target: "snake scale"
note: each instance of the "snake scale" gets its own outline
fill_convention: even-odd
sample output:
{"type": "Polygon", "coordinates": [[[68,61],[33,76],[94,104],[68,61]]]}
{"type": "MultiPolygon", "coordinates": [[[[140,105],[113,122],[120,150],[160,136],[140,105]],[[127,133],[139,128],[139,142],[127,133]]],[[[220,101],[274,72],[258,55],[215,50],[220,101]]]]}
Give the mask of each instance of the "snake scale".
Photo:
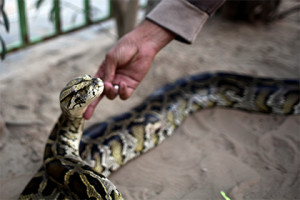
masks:
{"type": "Polygon", "coordinates": [[[20,199],[124,199],[116,187],[107,177],[114,171],[132,159],[137,157],[156,146],[169,137],[188,115],[198,110],[216,107],[223,107],[253,112],[270,113],[287,115],[300,113],[300,80],[261,78],[229,73],[218,72],[214,73],[203,73],[180,79],[174,83],[168,84],[157,90],[138,106],[125,113],[89,127],[82,133],[84,121],[82,115],[89,104],[103,92],[103,84],[101,80],[87,75],[70,81],[62,90],[60,96],[60,102],[62,113],[50,135],[45,148],[43,165],[22,192],[20,199]]]}

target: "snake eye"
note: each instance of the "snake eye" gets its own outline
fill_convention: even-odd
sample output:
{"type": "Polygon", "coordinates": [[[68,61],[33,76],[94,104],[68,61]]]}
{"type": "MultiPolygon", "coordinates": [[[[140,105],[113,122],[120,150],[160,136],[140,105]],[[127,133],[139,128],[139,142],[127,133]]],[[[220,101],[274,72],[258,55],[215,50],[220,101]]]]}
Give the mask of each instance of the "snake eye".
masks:
{"type": "Polygon", "coordinates": [[[75,103],[79,103],[81,101],[80,98],[76,98],[75,101],[75,103]]]}
{"type": "Polygon", "coordinates": [[[77,98],[73,101],[78,104],[86,102],[84,100],[84,99],[79,96],[80,97],[75,97],[77,98]]]}
{"type": "Polygon", "coordinates": [[[74,102],[77,103],[83,103],[83,101],[84,101],[79,93],[78,92],[75,96],[75,98],[74,102]]]}

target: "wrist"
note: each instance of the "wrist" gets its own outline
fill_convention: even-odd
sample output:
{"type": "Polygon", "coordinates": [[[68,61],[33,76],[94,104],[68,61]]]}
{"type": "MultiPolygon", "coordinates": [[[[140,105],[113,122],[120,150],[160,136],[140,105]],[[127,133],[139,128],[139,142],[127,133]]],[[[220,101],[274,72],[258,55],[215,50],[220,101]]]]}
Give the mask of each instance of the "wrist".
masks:
{"type": "Polygon", "coordinates": [[[145,20],[136,28],[135,32],[137,37],[141,37],[139,41],[143,43],[142,45],[146,45],[151,48],[155,53],[155,54],[175,38],[175,34],[168,30],[148,20],[145,20]]]}

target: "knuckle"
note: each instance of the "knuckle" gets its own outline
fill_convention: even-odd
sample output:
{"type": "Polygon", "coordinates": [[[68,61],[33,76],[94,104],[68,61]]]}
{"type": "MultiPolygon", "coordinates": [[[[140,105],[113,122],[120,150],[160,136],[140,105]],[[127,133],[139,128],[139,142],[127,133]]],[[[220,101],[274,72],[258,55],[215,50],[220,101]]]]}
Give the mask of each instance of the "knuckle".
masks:
{"type": "Polygon", "coordinates": [[[105,57],[105,60],[110,61],[114,60],[115,54],[111,51],[107,53],[105,57]]]}

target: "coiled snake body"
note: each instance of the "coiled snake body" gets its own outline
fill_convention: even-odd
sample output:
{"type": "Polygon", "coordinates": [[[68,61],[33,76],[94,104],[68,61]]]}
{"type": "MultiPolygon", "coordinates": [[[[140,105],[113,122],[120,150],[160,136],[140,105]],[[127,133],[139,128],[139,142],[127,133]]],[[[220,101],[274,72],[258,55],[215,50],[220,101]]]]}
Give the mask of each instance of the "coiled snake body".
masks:
{"type": "Polygon", "coordinates": [[[140,105],[125,113],[89,127],[81,136],[84,120],[82,115],[88,105],[101,94],[103,87],[102,81],[88,76],[77,78],[69,82],[62,91],[60,97],[62,114],[51,133],[46,145],[43,165],[37,173],[31,180],[21,194],[20,199],[123,199],[120,193],[113,184],[106,177],[112,172],[129,161],[154,147],[170,136],[188,115],[200,109],[216,107],[223,107],[263,113],[271,113],[287,115],[300,113],[300,80],[280,80],[268,78],[257,78],[242,75],[225,73],[203,73],[178,80],[157,90],[140,105]]]}

